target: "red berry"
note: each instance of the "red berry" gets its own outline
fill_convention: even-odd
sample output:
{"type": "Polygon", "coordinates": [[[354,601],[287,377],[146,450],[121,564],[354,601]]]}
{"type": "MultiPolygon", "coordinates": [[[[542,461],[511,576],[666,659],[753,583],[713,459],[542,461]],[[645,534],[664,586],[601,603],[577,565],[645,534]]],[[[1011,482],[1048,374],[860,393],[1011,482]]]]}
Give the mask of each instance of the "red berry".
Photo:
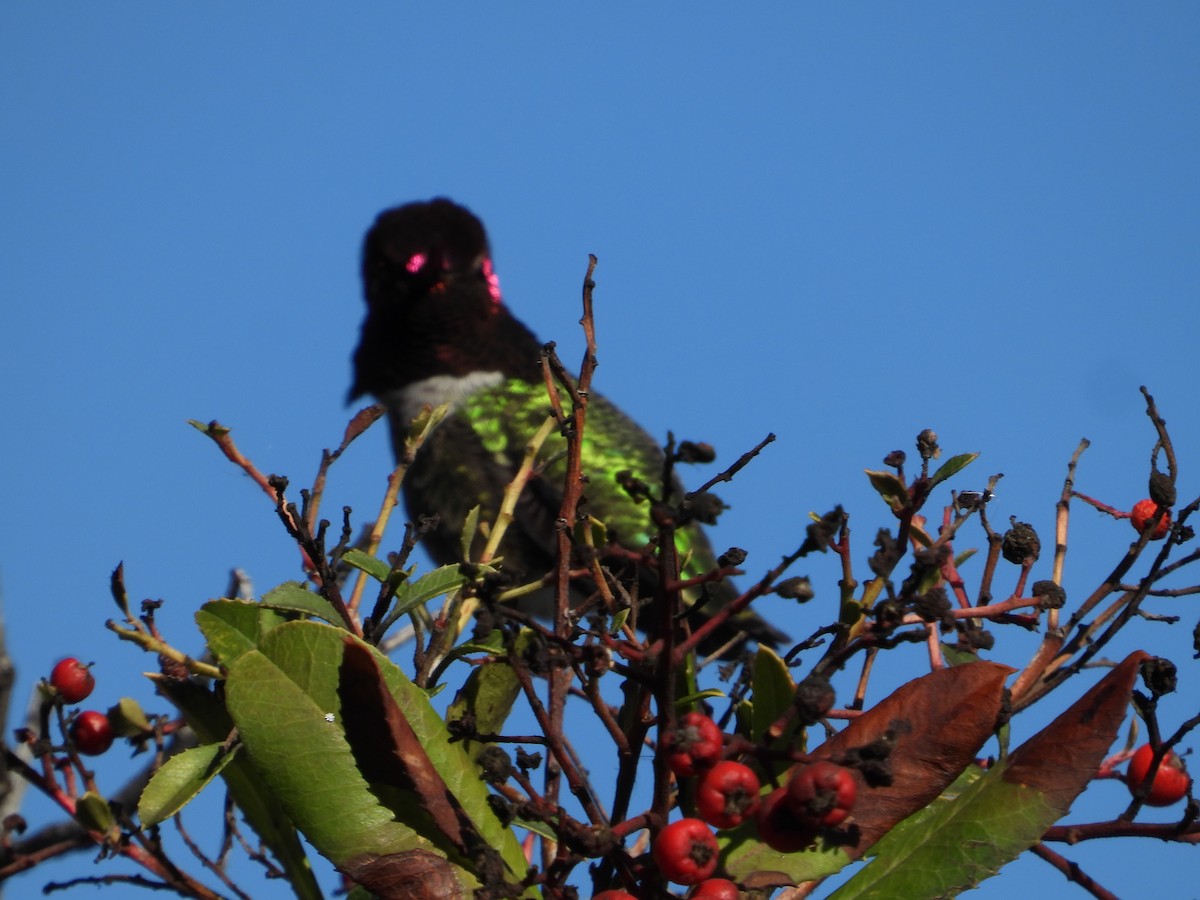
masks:
{"type": "Polygon", "coordinates": [[[77,703],[87,698],[94,688],[95,680],[90,670],[90,666],[80,663],[75,657],[68,657],[61,660],[54,666],[49,681],[66,703],[77,703]]]}
{"type": "Polygon", "coordinates": [[[592,896],[592,900],[637,900],[634,896],[622,890],[613,889],[600,892],[592,896]]]}
{"type": "Polygon", "coordinates": [[[70,727],[70,737],[76,748],[82,754],[94,756],[102,754],[110,748],[114,739],[113,729],[106,715],[96,711],[88,710],[82,712],[75,718],[70,727]]]}
{"type": "Polygon", "coordinates": [[[655,838],[652,849],[653,858],[661,873],[670,881],[683,885],[691,885],[708,879],[717,868],[719,848],[715,835],[701,819],[684,818],[666,826],[655,838]]]}
{"type": "MultiPolygon", "coordinates": [[[[1130,514],[1130,520],[1135,530],[1140,534],[1155,514],[1158,507],[1153,499],[1143,499],[1134,506],[1130,514]]],[[[1166,510],[1151,536],[1151,540],[1162,540],[1170,530],[1171,522],[1170,512],[1166,510]]]]}
{"type": "MultiPolygon", "coordinates": [[[[1170,806],[1186,796],[1191,782],[1183,762],[1173,751],[1169,751],[1158,767],[1144,800],[1147,805],[1157,807],[1170,806]]],[[[1150,744],[1145,744],[1136,751],[1130,761],[1126,777],[1126,783],[1132,793],[1136,793],[1148,775],[1154,750],[1150,744]]]]}
{"type": "Polygon", "coordinates": [[[789,853],[801,851],[813,845],[817,837],[817,830],[812,823],[801,819],[794,814],[788,802],[786,787],[780,787],[763,798],[756,816],[756,830],[761,841],[774,850],[781,853],[789,853]]]}
{"type": "Polygon", "coordinates": [[[668,765],[677,776],[693,776],[715,764],[720,758],[723,747],[723,735],[716,723],[709,717],[699,712],[689,712],[680,718],[676,726],[665,734],[662,747],[668,755],[668,765]]]}
{"type": "Polygon", "coordinates": [[[857,791],[857,785],[850,770],[829,761],[821,761],[798,768],[793,774],[787,787],[789,805],[796,816],[821,827],[831,827],[839,824],[847,818],[854,805],[857,791]]]}
{"type": "Polygon", "coordinates": [[[711,878],[699,883],[688,896],[690,900],[738,900],[739,894],[738,886],[730,880],[721,878],[711,878]]]}
{"type": "Polygon", "coordinates": [[[734,828],[755,814],[759,804],[760,782],[754,771],[741,763],[727,760],[718,762],[701,777],[696,793],[696,807],[701,817],[710,824],[718,828],[734,828]]]}

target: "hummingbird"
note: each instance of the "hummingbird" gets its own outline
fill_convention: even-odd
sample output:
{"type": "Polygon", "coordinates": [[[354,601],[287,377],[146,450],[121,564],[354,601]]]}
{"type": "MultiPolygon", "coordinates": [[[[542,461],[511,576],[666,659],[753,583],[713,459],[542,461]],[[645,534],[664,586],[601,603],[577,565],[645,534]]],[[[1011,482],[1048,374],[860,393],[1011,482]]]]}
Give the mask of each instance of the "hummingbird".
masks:
{"type": "MultiPolygon", "coordinates": [[[[539,360],[543,345],[509,310],[502,298],[485,228],[472,211],[441,197],[382,211],[364,238],[361,268],[367,311],[354,357],[354,380],[349,399],[371,394],[387,409],[394,452],[400,459],[412,420],[427,406],[449,404],[448,412],[417,452],[402,483],[408,516],[437,518],[422,542],[439,566],[464,561],[461,534],[472,508],[479,507],[481,521],[494,521],[504,493],[515,476],[528,442],[552,411],[539,360]]],[[[587,477],[582,512],[604,523],[609,542],[639,553],[658,535],[647,506],[626,490],[630,477],[650,486],[663,482],[664,453],[655,440],[618,407],[596,393],[589,394],[582,451],[583,472],[587,477]]],[[[566,466],[566,438],[556,429],[541,448],[540,465],[522,492],[499,550],[502,569],[519,584],[540,578],[555,567],[557,530],[566,466]]],[[[788,638],[748,608],[733,617],[700,650],[707,653],[725,644],[742,645],[747,638],[774,646],[788,638]]],[[[716,569],[718,560],[700,526],[692,521],[676,530],[684,578],[716,569]]],[[[700,617],[732,601],[740,592],[726,579],[691,592],[700,617]]],[[[517,600],[518,608],[545,617],[552,611],[553,591],[547,588],[517,600]]],[[[656,574],[639,565],[632,594],[652,598],[656,574]]],[[[615,571],[629,570],[631,553],[619,560],[600,558],[615,571]]]]}

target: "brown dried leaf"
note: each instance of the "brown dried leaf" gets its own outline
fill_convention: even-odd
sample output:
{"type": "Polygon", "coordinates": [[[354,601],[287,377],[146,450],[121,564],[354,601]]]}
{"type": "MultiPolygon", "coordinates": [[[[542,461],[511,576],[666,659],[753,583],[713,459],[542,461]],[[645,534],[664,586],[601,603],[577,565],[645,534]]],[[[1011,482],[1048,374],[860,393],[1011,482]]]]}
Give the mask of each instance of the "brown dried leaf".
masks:
{"type": "Polygon", "coordinates": [[[997,725],[1004,695],[1004,681],[1015,669],[996,663],[981,661],[934,671],[902,686],[816,750],[813,758],[841,759],[850,750],[890,736],[894,743],[889,757],[893,778],[891,786],[870,788],[855,770],[859,791],[853,819],[861,835],[856,845],[844,849],[856,859],[894,826],[935,799],[971,764],[997,725]]]}
{"type": "Polygon", "coordinates": [[[1074,799],[1086,788],[1111,746],[1124,719],[1133,687],[1142,663],[1150,654],[1137,650],[1112,670],[1072,706],[1013,752],[1002,774],[1006,781],[1027,786],[1039,791],[1047,802],[1062,814],[1066,813],[1074,799]]]}
{"type": "Polygon", "coordinates": [[[342,439],[341,450],[346,447],[365,431],[387,411],[382,404],[376,403],[359,410],[348,423],[342,439]]]}
{"type": "MultiPolygon", "coordinates": [[[[339,671],[338,691],[346,737],[360,771],[369,783],[391,787],[412,793],[438,829],[459,851],[468,854],[468,842],[474,835],[474,827],[430,759],[424,747],[388,690],[374,658],[366,647],[348,637],[345,642],[343,658],[339,671]]],[[[469,841],[477,847],[482,838],[469,841]]]]}
{"type": "Polygon", "coordinates": [[[455,876],[453,866],[444,858],[428,851],[417,849],[402,853],[380,856],[372,856],[351,862],[341,868],[345,874],[383,900],[459,900],[465,896],[462,885],[455,876]]]}

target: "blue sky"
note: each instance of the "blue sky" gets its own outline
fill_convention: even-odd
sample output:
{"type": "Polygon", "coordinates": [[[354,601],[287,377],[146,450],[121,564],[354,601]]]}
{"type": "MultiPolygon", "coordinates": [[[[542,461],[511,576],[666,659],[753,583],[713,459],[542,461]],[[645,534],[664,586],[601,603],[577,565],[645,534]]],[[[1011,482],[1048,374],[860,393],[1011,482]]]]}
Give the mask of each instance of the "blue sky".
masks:
{"type": "MultiPolygon", "coordinates": [[[[631,4],[581,10],[556,6],[415,8],[364,3],[348,13],[278,4],[232,7],[115,3],[71,6],[9,4],[0,14],[0,187],[3,474],[0,479],[0,588],[22,696],[66,652],[97,660],[104,703],[128,692],[153,702],[136,673],[154,666],[106,633],[108,572],[122,559],[133,595],[166,599],[162,624],[178,642],[196,641],[190,614],[243,566],[262,589],[297,575],[295,558],[261,494],[184,421],[219,418],[261,468],[310,482],[322,447],[336,445],[349,412],[343,404],[362,307],[356,271],[360,237],[382,207],[443,193],[471,206],[488,224],[506,301],[539,335],[579,359],[578,292],[589,251],[598,254],[598,386],[651,430],[712,441],[728,462],[771,430],[780,440],[722,493],[731,505],[715,541],[749,548],[748,571],[759,573],[799,541],[806,513],[842,502],[852,512],[862,558],[887,515],[861,474],[929,426],[949,452],[983,451],[961,488],[1004,472],[992,519],[1018,515],[1049,537],[1066,462],[1081,436],[1092,440],[1078,484],[1125,508],[1143,496],[1151,437],[1137,385],[1155,392],[1181,456],[1181,496],[1196,495],[1200,234],[1200,13],[1193,4],[972,4],[647,8],[631,4]]],[[[1118,895],[1181,895],[1187,849],[1126,842],[1070,848],[1069,855],[1118,895]]],[[[1085,596],[1128,545],[1129,527],[1078,509],[1067,566],[1068,596],[1085,596]]],[[[334,470],[329,509],[348,503],[369,517],[391,464],[383,432],[368,437],[334,470]]],[[[1185,616],[1176,633],[1144,625],[1112,654],[1151,641],[1194,677],[1189,635],[1197,617],[1185,600],[1157,607],[1185,616]]],[[[1057,882],[1043,864],[1022,859],[974,896],[999,897],[1057,882]]],[[[1075,811],[1086,820],[1115,815],[1125,795],[1107,785],[1075,811]]],[[[827,615],[780,605],[763,608],[799,635],[827,615]]],[[[837,569],[823,559],[810,566],[820,603],[833,604],[837,569]]],[[[1022,664],[1033,645],[1003,634],[997,659],[1022,664]]],[[[1197,710],[1177,698],[1163,712],[1170,727],[1197,710]]],[[[99,769],[115,781],[123,762],[106,758],[99,769]]]]}

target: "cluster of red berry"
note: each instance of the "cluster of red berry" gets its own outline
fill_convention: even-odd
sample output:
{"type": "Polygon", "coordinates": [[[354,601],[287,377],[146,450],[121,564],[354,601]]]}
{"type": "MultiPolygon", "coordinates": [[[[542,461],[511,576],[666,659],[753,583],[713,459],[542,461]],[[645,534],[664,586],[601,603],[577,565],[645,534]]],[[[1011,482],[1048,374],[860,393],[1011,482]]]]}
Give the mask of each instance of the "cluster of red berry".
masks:
{"type": "MultiPolygon", "coordinates": [[[[667,764],[678,778],[696,778],[695,805],[699,818],[683,818],[664,827],[654,839],[651,855],[663,876],[676,884],[696,886],[689,896],[692,900],[734,900],[738,895],[738,885],[727,879],[713,877],[719,863],[719,846],[713,829],[731,829],[753,819],[760,840],[779,852],[796,852],[813,844],[821,831],[844,823],[853,807],[858,789],[851,770],[827,760],[796,766],[786,784],[762,797],[760,780],[754,770],[740,762],[724,759],[724,734],[711,718],[697,711],[682,716],[674,729],[667,733],[661,752],[666,754],[667,764]]],[[[631,900],[631,895],[621,891],[605,891],[596,900],[631,900]]]]}
{"type": "MultiPolygon", "coordinates": [[[[77,714],[71,721],[68,733],[69,738],[79,753],[93,756],[102,754],[110,748],[114,739],[114,732],[110,720],[104,713],[93,710],[85,710],[77,714]]],[[[65,703],[72,704],[78,703],[89,697],[95,687],[95,679],[91,672],[91,668],[73,657],[67,657],[57,663],[51,672],[50,684],[65,703]]]]}

